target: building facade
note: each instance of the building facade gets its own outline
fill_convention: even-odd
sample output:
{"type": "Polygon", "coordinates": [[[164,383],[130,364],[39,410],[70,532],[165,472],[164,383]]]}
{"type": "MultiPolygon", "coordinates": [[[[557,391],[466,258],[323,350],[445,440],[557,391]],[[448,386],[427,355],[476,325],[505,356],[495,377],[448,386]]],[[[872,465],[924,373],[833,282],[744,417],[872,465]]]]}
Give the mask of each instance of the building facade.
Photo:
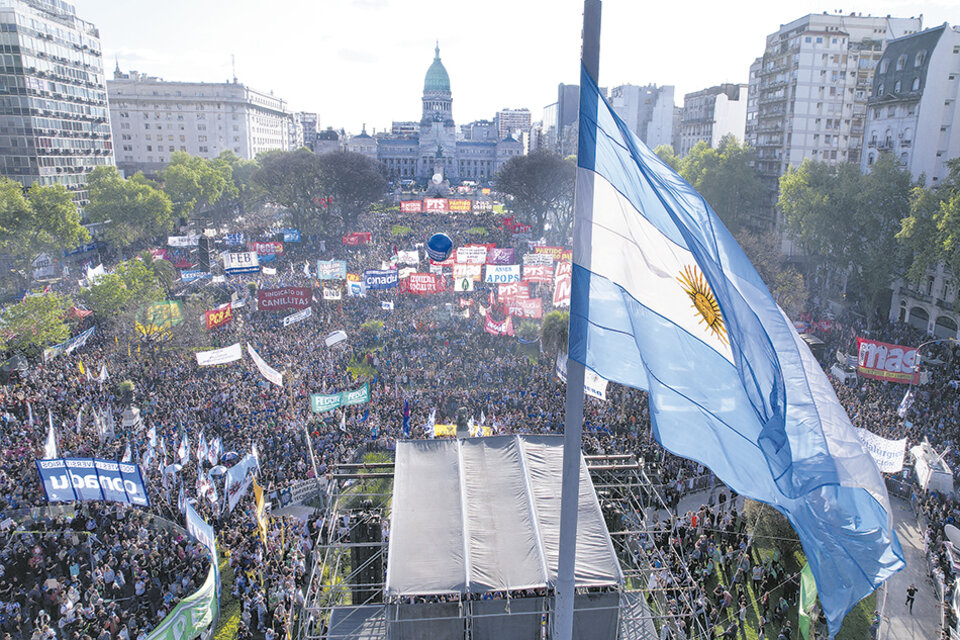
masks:
{"type": "Polygon", "coordinates": [[[637,86],[628,84],[615,87],[610,91],[610,103],[613,108],[634,134],[638,136],[646,145],[652,149],[660,145],[673,145],[674,101],[674,87],[653,85],[637,86]]]}
{"type": "Polygon", "coordinates": [[[228,150],[245,159],[252,159],[260,152],[274,149],[289,150],[295,138],[290,135],[294,120],[282,99],[235,82],[227,83],[171,82],[135,72],[121,73],[118,66],[113,79],[107,82],[117,165],[129,175],[138,171],[152,176],[168,164],[173,153],[179,151],[211,159],[228,150]]]}
{"type": "Polygon", "coordinates": [[[0,174],[27,186],[37,182],[43,185],[61,184],[71,191],[80,208],[87,202],[86,179],[95,167],[114,164],[113,146],[99,33],[95,26],[79,18],[73,5],[61,0],[0,0],[0,41],[4,54],[0,58],[0,174]]]}
{"type": "Polygon", "coordinates": [[[424,183],[438,172],[452,182],[467,180],[482,182],[490,180],[504,161],[523,152],[522,143],[510,137],[500,139],[496,134],[497,129],[494,122],[480,121],[466,125],[466,134],[461,127],[460,136],[454,119],[449,76],[441,60],[437,45],[434,59],[425,76],[420,119],[415,133],[410,133],[402,127],[392,127],[391,132],[376,136],[377,158],[384,164],[389,179],[411,179],[424,183]]]}
{"type": "Polygon", "coordinates": [[[524,136],[528,134],[531,124],[531,114],[529,109],[524,108],[520,109],[503,109],[497,112],[495,119],[498,135],[498,139],[504,139],[510,137],[520,140],[524,136]]]}
{"type": "MultiPolygon", "coordinates": [[[[873,86],[867,107],[866,133],[860,168],[866,173],[882,153],[889,153],[917,180],[923,179],[927,187],[934,187],[948,176],[946,161],[960,157],[960,109],[957,104],[960,99],[960,28],[943,25],[890,41],[881,58],[873,79],[873,86]]],[[[931,265],[919,283],[900,280],[893,285],[890,320],[901,320],[938,337],[956,337],[960,316],[953,310],[957,291],[957,279],[945,264],[931,265]]]]}
{"type": "Polygon", "coordinates": [[[680,120],[679,145],[675,149],[680,156],[685,156],[700,141],[706,142],[711,148],[717,148],[721,139],[726,135],[734,135],[739,142],[744,142],[748,95],[748,84],[725,84],[686,94],[680,120]]]}
{"type": "Polygon", "coordinates": [[[313,112],[299,112],[299,117],[303,133],[303,140],[302,145],[315,152],[318,129],[319,118],[317,113],[313,112]]]}

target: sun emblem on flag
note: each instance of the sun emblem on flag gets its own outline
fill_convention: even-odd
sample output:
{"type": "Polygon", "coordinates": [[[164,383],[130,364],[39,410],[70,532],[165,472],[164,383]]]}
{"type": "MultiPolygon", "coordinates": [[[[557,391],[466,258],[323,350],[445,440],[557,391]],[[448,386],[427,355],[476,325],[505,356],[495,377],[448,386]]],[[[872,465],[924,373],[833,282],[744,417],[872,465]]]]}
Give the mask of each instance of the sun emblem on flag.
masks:
{"type": "Polygon", "coordinates": [[[717,336],[724,344],[728,344],[727,332],[723,320],[719,305],[716,298],[703,275],[696,266],[686,266],[677,278],[685,292],[692,302],[691,306],[699,317],[700,323],[706,325],[707,329],[717,336]]]}

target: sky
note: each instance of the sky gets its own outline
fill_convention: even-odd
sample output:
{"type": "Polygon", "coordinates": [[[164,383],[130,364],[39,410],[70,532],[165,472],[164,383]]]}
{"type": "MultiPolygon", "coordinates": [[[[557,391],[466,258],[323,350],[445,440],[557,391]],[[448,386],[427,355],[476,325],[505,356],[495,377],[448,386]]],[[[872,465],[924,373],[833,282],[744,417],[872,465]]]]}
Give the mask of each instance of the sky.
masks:
{"type": "MultiPolygon", "coordinates": [[[[454,119],[459,123],[491,118],[502,108],[529,108],[535,122],[541,119],[543,107],[556,100],[557,83],[578,84],[583,0],[484,0],[468,3],[461,0],[234,0],[167,0],[161,3],[138,0],[76,0],[78,15],[99,27],[107,76],[111,77],[117,60],[123,71],[136,70],[168,80],[222,82],[232,77],[231,55],[239,82],[285,99],[290,110],[318,112],[320,125],[357,133],[365,123],[368,132],[389,128],[392,120],[418,120],[424,75],[433,58],[435,41],[439,41],[442,60],[450,76],[454,119]]],[[[635,0],[606,0],[603,4],[599,85],[609,87],[625,84],[675,85],[676,104],[681,107],[683,94],[726,82],[747,82],[750,63],[763,52],[766,35],[808,13],[836,12],[909,17],[923,14],[923,27],[960,23],[960,2],[892,0],[826,5],[805,0],[791,2],[698,0],[647,2],[635,0]]]]}

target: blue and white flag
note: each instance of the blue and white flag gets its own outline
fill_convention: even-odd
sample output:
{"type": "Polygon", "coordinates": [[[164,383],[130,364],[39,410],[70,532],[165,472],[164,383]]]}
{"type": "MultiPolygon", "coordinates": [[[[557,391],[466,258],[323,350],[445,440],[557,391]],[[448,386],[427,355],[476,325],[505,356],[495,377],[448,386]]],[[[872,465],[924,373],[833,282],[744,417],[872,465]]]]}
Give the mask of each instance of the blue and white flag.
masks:
{"type": "Polygon", "coordinates": [[[905,418],[914,401],[914,390],[911,386],[907,391],[898,407],[897,414],[901,419],[905,418]]]}
{"type": "Polygon", "coordinates": [[[47,439],[44,448],[44,459],[55,459],[59,457],[57,443],[57,439],[52,417],[52,413],[48,410],[48,423],[49,423],[47,439]]]}
{"type": "Polygon", "coordinates": [[[904,565],[902,549],[895,534],[885,486],[876,464],[860,441],[827,378],[738,245],[703,198],[631,133],[600,95],[596,85],[584,69],[581,86],[569,356],[606,379],[648,391],[654,434],[670,452],[703,463],[739,494],[770,504],[786,515],[799,536],[814,575],[832,636],[838,632],[846,612],[904,565]]]}

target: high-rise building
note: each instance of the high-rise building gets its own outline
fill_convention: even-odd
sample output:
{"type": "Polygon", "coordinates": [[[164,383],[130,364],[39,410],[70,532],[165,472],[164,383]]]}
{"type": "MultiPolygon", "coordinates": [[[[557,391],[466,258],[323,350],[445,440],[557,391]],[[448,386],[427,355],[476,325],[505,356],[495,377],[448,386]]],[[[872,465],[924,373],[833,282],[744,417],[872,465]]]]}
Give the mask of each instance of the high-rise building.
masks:
{"type": "Polygon", "coordinates": [[[182,151],[207,158],[214,158],[227,149],[244,159],[252,159],[260,152],[274,149],[289,150],[292,142],[290,132],[293,122],[284,100],[236,82],[224,83],[185,82],[167,81],[135,72],[121,73],[118,66],[113,79],[107,82],[117,165],[127,173],[142,171],[147,174],[155,174],[167,164],[175,151],[182,151]]]}
{"type": "Polygon", "coordinates": [[[638,136],[648,147],[655,148],[660,145],[673,145],[674,95],[674,87],[653,85],[637,86],[628,84],[612,88],[610,95],[610,103],[613,108],[634,134],[638,136]]]}
{"type": "MultiPolygon", "coordinates": [[[[866,173],[883,153],[892,154],[902,168],[909,170],[915,180],[924,179],[927,186],[936,186],[950,173],[945,161],[960,157],[960,44],[960,27],[940,26],[889,41],[873,77],[873,86],[867,105],[866,131],[860,168],[866,173]]],[[[931,265],[919,281],[898,280],[893,287],[889,319],[907,322],[916,328],[941,338],[958,336],[960,314],[956,314],[954,302],[958,293],[957,278],[944,263],[931,265]]]]}
{"type": "Polygon", "coordinates": [[[924,177],[928,186],[934,186],[948,175],[946,161],[960,156],[960,108],[957,103],[960,98],[960,28],[943,25],[890,41],[881,58],[873,80],[873,87],[867,105],[866,133],[861,168],[867,172],[880,153],[890,153],[917,179],[924,177]]]}
{"type": "Polygon", "coordinates": [[[303,133],[303,145],[312,151],[315,151],[316,145],[319,118],[317,113],[313,112],[300,112],[299,115],[303,133]]]}
{"type": "Polygon", "coordinates": [[[531,114],[529,109],[524,108],[520,109],[503,109],[497,112],[495,119],[498,132],[498,139],[504,139],[511,136],[519,140],[523,136],[527,134],[531,125],[531,114]]]}
{"type": "Polygon", "coordinates": [[[677,154],[684,156],[700,141],[705,141],[711,148],[716,148],[724,135],[733,135],[742,143],[744,139],[748,93],[748,85],[727,83],[684,95],[677,154]]]}
{"type": "Polygon", "coordinates": [[[902,18],[828,14],[811,14],[784,25],[766,38],[766,47],[755,76],[751,73],[749,93],[757,97],[755,116],[748,115],[748,121],[755,120],[748,143],[757,149],[759,171],[766,177],[776,179],[790,166],[798,166],[805,158],[833,164],[847,162],[859,163],[867,101],[872,83],[874,70],[888,41],[920,31],[923,18],[902,18]]]}
{"type": "Polygon", "coordinates": [[[0,44],[5,55],[0,56],[0,157],[0,174],[28,186],[35,182],[45,185],[62,184],[73,192],[75,201],[82,207],[87,200],[86,175],[96,167],[114,164],[112,140],[99,32],[94,25],[79,18],[73,4],[59,0],[0,0],[0,44]]]}
{"type": "Polygon", "coordinates": [[[289,120],[288,127],[288,143],[287,148],[291,150],[299,149],[304,146],[304,133],[301,115],[299,112],[293,112],[287,115],[289,120]]]}

